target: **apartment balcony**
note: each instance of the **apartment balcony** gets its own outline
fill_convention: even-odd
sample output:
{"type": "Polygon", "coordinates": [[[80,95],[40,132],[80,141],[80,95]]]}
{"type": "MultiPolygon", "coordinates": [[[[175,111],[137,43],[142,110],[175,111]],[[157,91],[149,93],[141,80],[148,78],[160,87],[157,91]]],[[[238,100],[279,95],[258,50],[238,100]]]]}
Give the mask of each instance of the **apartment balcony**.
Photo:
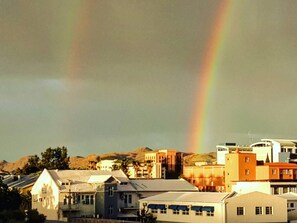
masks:
{"type": "Polygon", "coordinates": [[[60,204],[60,209],[63,211],[79,211],[80,209],[80,208],[79,204],[60,204]]]}

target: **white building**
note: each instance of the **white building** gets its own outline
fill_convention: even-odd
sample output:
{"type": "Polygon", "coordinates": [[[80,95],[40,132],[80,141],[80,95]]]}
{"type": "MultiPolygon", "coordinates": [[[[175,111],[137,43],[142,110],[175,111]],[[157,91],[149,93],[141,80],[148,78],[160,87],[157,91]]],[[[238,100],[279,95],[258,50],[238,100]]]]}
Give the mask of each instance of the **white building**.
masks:
{"type": "Polygon", "coordinates": [[[287,222],[287,205],[285,199],[259,192],[253,192],[241,195],[234,192],[230,193],[206,192],[169,192],[139,200],[140,202],[139,207],[140,211],[145,210],[153,214],[157,219],[157,221],[164,222],[193,223],[201,222],[206,223],[225,223],[256,222],[267,223],[274,222],[283,223],[287,222]]]}
{"type": "Polygon", "coordinates": [[[249,146],[242,146],[235,143],[227,143],[223,145],[216,145],[217,151],[217,164],[225,164],[225,154],[233,152],[236,150],[240,151],[241,153],[246,152],[251,152],[256,154],[256,160],[264,162],[297,162],[297,140],[279,139],[261,139],[261,141],[254,143],[249,146]]]}
{"type": "Polygon", "coordinates": [[[45,169],[39,177],[33,187],[31,192],[32,196],[32,208],[36,209],[41,213],[47,216],[47,220],[60,220],[65,221],[69,217],[99,217],[111,219],[135,220],[137,217],[138,203],[139,199],[169,191],[169,190],[176,191],[196,191],[199,189],[182,179],[168,180],[158,179],[129,180],[122,170],[110,171],[86,170],[47,170],[45,169]]]}
{"type": "Polygon", "coordinates": [[[288,220],[291,221],[296,220],[293,222],[297,222],[297,194],[292,192],[289,192],[278,196],[287,200],[287,206],[288,216],[288,220]]]}
{"type": "Polygon", "coordinates": [[[257,160],[264,160],[264,162],[268,156],[269,158],[269,162],[292,162],[292,161],[296,162],[297,149],[297,140],[279,139],[261,139],[261,142],[254,143],[250,146],[253,148],[253,152],[260,155],[257,155],[257,160]],[[292,154],[296,154],[295,156],[292,156],[292,154]]]}
{"type": "Polygon", "coordinates": [[[227,197],[232,196],[232,193],[203,192],[168,192],[140,200],[139,208],[141,213],[142,208],[152,213],[156,218],[157,216],[157,221],[164,222],[175,222],[182,223],[187,222],[220,223],[225,222],[225,201],[227,197]]]}
{"type": "Polygon", "coordinates": [[[237,150],[241,152],[241,153],[245,152],[249,153],[252,152],[252,148],[248,146],[244,146],[238,145],[235,143],[227,143],[225,144],[216,146],[217,150],[217,164],[225,165],[225,155],[229,153],[234,152],[237,150]]]}
{"type": "Polygon", "coordinates": [[[250,222],[257,223],[255,222],[262,223],[266,223],[275,222],[279,223],[283,222],[287,222],[287,203],[286,199],[271,195],[270,195],[256,191],[251,193],[243,194],[239,194],[235,196],[228,198],[226,202],[226,223],[245,223],[250,222]]]}
{"type": "Polygon", "coordinates": [[[112,171],[114,166],[120,167],[121,163],[116,161],[119,161],[116,159],[113,160],[103,160],[99,161],[96,165],[96,169],[99,170],[103,170],[112,171]]]}

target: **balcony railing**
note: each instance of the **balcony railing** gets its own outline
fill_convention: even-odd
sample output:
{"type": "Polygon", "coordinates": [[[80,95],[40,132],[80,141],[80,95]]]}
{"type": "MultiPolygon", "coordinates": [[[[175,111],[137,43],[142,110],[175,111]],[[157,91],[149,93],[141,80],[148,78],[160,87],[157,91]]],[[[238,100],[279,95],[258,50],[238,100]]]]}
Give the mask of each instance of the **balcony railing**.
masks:
{"type": "Polygon", "coordinates": [[[80,208],[79,204],[62,204],[61,203],[60,208],[65,211],[70,211],[71,210],[76,211],[80,210],[80,208]]]}

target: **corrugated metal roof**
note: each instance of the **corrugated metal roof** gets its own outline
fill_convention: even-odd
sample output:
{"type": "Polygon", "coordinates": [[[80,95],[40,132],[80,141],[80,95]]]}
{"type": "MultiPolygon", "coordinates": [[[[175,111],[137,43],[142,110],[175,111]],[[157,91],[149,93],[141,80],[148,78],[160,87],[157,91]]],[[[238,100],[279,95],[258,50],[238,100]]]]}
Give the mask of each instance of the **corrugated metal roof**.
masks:
{"type": "Polygon", "coordinates": [[[13,175],[8,175],[4,177],[3,183],[5,183],[8,187],[12,188],[16,188],[18,189],[26,187],[31,185],[34,184],[39,176],[40,175],[21,175],[17,176],[13,175]]]}
{"type": "Polygon", "coordinates": [[[166,192],[161,194],[142,199],[139,201],[146,201],[167,202],[176,202],[181,203],[185,202],[185,203],[189,202],[212,203],[216,203],[223,202],[225,198],[229,196],[231,193],[208,192],[166,192]]]}
{"type": "Polygon", "coordinates": [[[131,184],[135,187],[137,191],[196,191],[199,189],[185,180],[183,179],[166,179],[168,180],[162,179],[143,179],[139,180],[130,180],[131,184]]]}
{"type": "Polygon", "coordinates": [[[289,192],[284,194],[278,195],[276,195],[276,196],[284,198],[288,200],[297,200],[297,194],[292,192],[289,192]]]}
{"type": "Polygon", "coordinates": [[[103,180],[112,176],[118,180],[120,182],[128,182],[129,180],[127,176],[120,170],[113,171],[97,170],[48,170],[53,179],[57,184],[60,188],[61,191],[67,191],[71,190],[73,192],[90,192],[95,191],[96,188],[90,183],[88,183],[90,177],[97,177],[98,180],[100,177],[102,181],[103,180]],[[71,184],[66,184],[69,183],[71,184]]]}

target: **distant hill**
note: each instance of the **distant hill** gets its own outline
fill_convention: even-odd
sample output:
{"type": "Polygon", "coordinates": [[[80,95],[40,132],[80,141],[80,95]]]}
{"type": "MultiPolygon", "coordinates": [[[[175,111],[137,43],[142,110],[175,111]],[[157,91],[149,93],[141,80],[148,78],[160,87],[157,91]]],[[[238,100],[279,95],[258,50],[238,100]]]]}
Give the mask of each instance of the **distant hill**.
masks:
{"type": "Polygon", "coordinates": [[[98,161],[96,160],[100,157],[101,160],[110,159],[108,160],[119,159],[131,159],[135,160],[144,161],[145,152],[151,151],[153,150],[147,147],[141,147],[143,148],[139,148],[130,152],[115,152],[97,155],[90,155],[86,157],[77,157],[79,156],[74,157],[70,157],[70,168],[75,169],[83,169],[87,168],[90,161],[98,161]]]}
{"type": "Polygon", "coordinates": [[[187,165],[195,165],[195,162],[215,162],[216,160],[216,152],[209,152],[211,153],[197,154],[193,154],[189,155],[184,158],[184,164],[187,165]]]}
{"type": "MultiPolygon", "coordinates": [[[[131,159],[135,160],[144,161],[145,152],[151,151],[153,150],[147,147],[142,147],[129,152],[115,152],[103,154],[95,154],[89,155],[85,157],[80,156],[76,156],[70,157],[70,163],[69,165],[71,169],[87,169],[90,161],[96,162],[100,158],[101,160],[108,159],[131,159]]],[[[26,164],[31,156],[25,156],[14,162],[8,162],[4,160],[0,161],[0,170],[7,172],[11,172],[18,169],[18,168],[22,169],[26,164]]],[[[202,154],[193,154],[185,156],[185,165],[193,165],[197,162],[206,161],[216,161],[216,155],[215,151],[210,153],[202,154]]]]}
{"type": "Polygon", "coordinates": [[[21,169],[27,164],[30,157],[31,156],[25,156],[23,157],[18,160],[14,162],[7,162],[3,163],[3,166],[0,166],[1,169],[0,170],[2,170],[6,172],[11,172],[18,169],[19,168],[21,169]]]}

